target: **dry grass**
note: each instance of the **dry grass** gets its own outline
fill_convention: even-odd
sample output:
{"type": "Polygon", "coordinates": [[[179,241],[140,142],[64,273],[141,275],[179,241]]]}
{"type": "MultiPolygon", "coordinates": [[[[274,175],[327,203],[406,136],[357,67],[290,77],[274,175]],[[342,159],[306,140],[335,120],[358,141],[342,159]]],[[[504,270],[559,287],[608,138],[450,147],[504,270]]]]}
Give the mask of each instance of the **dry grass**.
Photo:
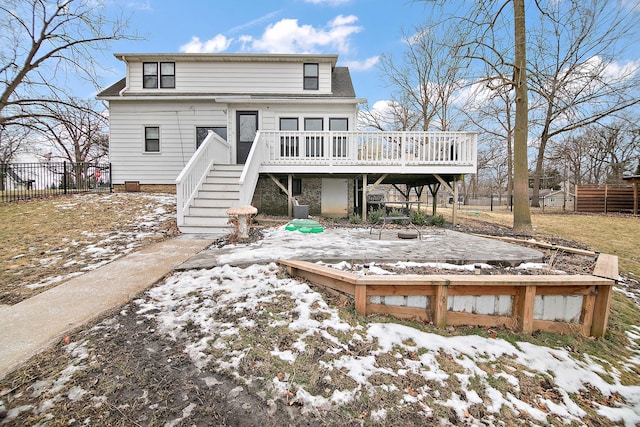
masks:
{"type": "Polygon", "coordinates": [[[145,244],[165,238],[175,232],[173,213],[175,209],[173,198],[165,195],[158,201],[158,196],[119,193],[115,194],[93,194],[73,195],[4,204],[0,204],[0,239],[3,243],[0,247],[0,304],[13,304],[30,297],[87,270],[110,261],[119,256],[145,244]]]}

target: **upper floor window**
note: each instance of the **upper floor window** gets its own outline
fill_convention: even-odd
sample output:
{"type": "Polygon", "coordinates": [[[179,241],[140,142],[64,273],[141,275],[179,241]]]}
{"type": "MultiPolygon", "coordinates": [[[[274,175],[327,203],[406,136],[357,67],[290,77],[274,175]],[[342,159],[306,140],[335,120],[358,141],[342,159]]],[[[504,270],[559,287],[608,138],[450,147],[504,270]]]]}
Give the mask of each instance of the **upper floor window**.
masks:
{"type": "Polygon", "coordinates": [[[316,63],[305,63],[304,66],[304,90],[319,90],[319,65],[316,63]]]}
{"type": "Polygon", "coordinates": [[[143,62],[143,88],[175,88],[175,62],[143,62]]]}
{"type": "Polygon", "coordinates": [[[159,127],[145,127],[144,130],[145,130],[144,151],[147,152],[160,152],[160,132],[159,127]]]}

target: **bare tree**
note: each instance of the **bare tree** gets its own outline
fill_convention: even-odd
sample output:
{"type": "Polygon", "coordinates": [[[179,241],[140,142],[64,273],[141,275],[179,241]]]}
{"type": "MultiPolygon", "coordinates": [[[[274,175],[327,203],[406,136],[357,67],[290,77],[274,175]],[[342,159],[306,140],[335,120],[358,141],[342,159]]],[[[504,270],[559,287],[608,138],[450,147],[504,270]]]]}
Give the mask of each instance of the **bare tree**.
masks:
{"type": "Polygon", "coordinates": [[[637,17],[615,4],[598,0],[564,2],[548,1],[546,5],[540,8],[540,24],[532,42],[532,55],[529,62],[531,88],[535,95],[536,108],[532,108],[531,121],[536,130],[537,153],[533,178],[533,204],[537,203],[547,146],[552,139],[564,134],[604,120],[640,102],[640,63],[622,64],[618,62],[630,45],[629,41],[636,38],[637,17]]]}
{"type": "Polygon", "coordinates": [[[83,79],[99,86],[96,80],[98,65],[95,53],[106,49],[109,41],[132,37],[125,34],[127,23],[124,19],[109,20],[102,13],[102,4],[93,0],[4,0],[0,5],[0,87],[0,125],[21,125],[25,118],[44,116],[48,114],[47,106],[53,104],[67,104],[70,83],[83,79]]]}
{"type": "Polygon", "coordinates": [[[0,126],[0,164],[10,163],[14,159],[15,155],[22,151],[26,143],[29,133],[29,128],[25,126],[0,126]]]}
{"type": "Polygon", "coordinates": [[[598,125],[592,125],[562,141],[551,141],[547,161],[558,168],[565,170],[565,174],[573,184],[590,184],[621,183],[624,174],[633,174],[637,161],[640,157],[640,129],[637,124],[627,121],[617,121],[606,126],[598,125]]]}
{"type": "Polygon", "coordinates": [[[40,121],[38,125],[42,134],[52,146],[52,150],[55,154],[52,158],[60,158],[74,164],[74,177],[76,185],[85,186],[89,164],[103,161],[107,155],[108,149],[107,117],[97,110],[94,102],[85,100],[70,99],[69,103],[61,104],[54,104],[49,107],[48,117],[40,121]]]}
{"type": "MultiPolygon", "coordinates": [[[[528,109],[527,52],[525,10],[524,0],[484,0],[476,2],[459,17],[446,19],[450,32],[457,33],[454,46],[455,57],[463,57],[465,61],[479,61],[489,68],[489,72],[485,79],[492,81],[499,79],[501,84],[515,92],[515,118],[513,132],[513,190],[514,194],[513,215],[513,231],[525,233],[530,232],[532,228],[528,189],[528,109]],[[512,2],[513,14],[510,20],[505,11],[512,2]],[[512,24],[513,40],[505,35],[512,24]],[[457,22],[452,30],[451,22],[457,22]],[[511,70],[507,75],[504,70],[511,70]]],[[[447,1],[436,1],[438,5],[447,1]]]]}
{"type": "Polygon", "coordinates": [[[418,113],[412,110],[409,102],[391,100],[384,102],[382,106],[377,103],[372,109],[368,105],[360,112],[359,125],[363,128],[368,128],[383,131],[412,131],[419,127],[420,118],[418,113]]]}
{"type": "Polygon", "coordinates": [[[454,95],[465,84],[463,74],[466,69],[466,58],[458,52],[462,45],[461,41],[466,35],[464,28],[453,28],[453,22],[450,28],[445,29],[442,22],[415,28],[413,34],[404,36],[406,49],[401,60],[397,60],[389,53],[381,55],[380,66],[383,77],[391,87],[395,88],[398,102],[417,114],[422,130],[436,129],[445,131],[452,129],[454,95]]]}

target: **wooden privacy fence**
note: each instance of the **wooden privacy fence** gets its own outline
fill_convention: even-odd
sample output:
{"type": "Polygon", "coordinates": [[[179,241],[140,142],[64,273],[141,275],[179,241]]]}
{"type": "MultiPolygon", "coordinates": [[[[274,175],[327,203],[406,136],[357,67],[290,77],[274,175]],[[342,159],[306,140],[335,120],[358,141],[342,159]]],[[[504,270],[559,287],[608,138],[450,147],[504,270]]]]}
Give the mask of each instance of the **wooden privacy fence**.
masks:
{"type": "Polygon", "coordinates": [[[359,275],[304,261],[292,260],[279,260],[291,276],[304,278],[314,284],[352,296],[355,300],[356,311],[362,315],[378,313],[408,319],[416,319],[434,324],[439,327],[467,325],[471,326],[494,327],[502,326],[527,333],[537,330],[553,331],[564,333],[576,332],[597,337],[604,337],[607,326],[612,288],[618,276],[617,256],[599,254],[593,275],[363,275],[359,275]]]}
{"type": "Polygon", "coordinates": [[[578,212],[603,213],[616,212],[625,212],[634,213],[634,199],[633,186],[627,185],[606,185],[602,186],[592,185],[576,185],[575,190],[575,210],[578,212]]]}

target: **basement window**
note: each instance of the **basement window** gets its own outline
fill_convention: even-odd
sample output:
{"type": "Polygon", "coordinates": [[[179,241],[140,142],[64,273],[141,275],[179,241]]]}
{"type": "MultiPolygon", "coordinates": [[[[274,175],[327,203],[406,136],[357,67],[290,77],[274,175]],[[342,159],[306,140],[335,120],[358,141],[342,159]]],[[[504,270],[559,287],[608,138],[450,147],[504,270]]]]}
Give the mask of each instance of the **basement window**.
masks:
{"type": "MultiPolygon", "coordinates": [[[[302,194],[302,185],[301,178],[292,178],[292,196],[297,196],[302,194]]],[[[280,178],[279,181],[284,188],[288,188],[288,178],[280,178]]],[[[279,190],[280,194],[284,195],[285,194],[281,189],[279,190]]]]}

